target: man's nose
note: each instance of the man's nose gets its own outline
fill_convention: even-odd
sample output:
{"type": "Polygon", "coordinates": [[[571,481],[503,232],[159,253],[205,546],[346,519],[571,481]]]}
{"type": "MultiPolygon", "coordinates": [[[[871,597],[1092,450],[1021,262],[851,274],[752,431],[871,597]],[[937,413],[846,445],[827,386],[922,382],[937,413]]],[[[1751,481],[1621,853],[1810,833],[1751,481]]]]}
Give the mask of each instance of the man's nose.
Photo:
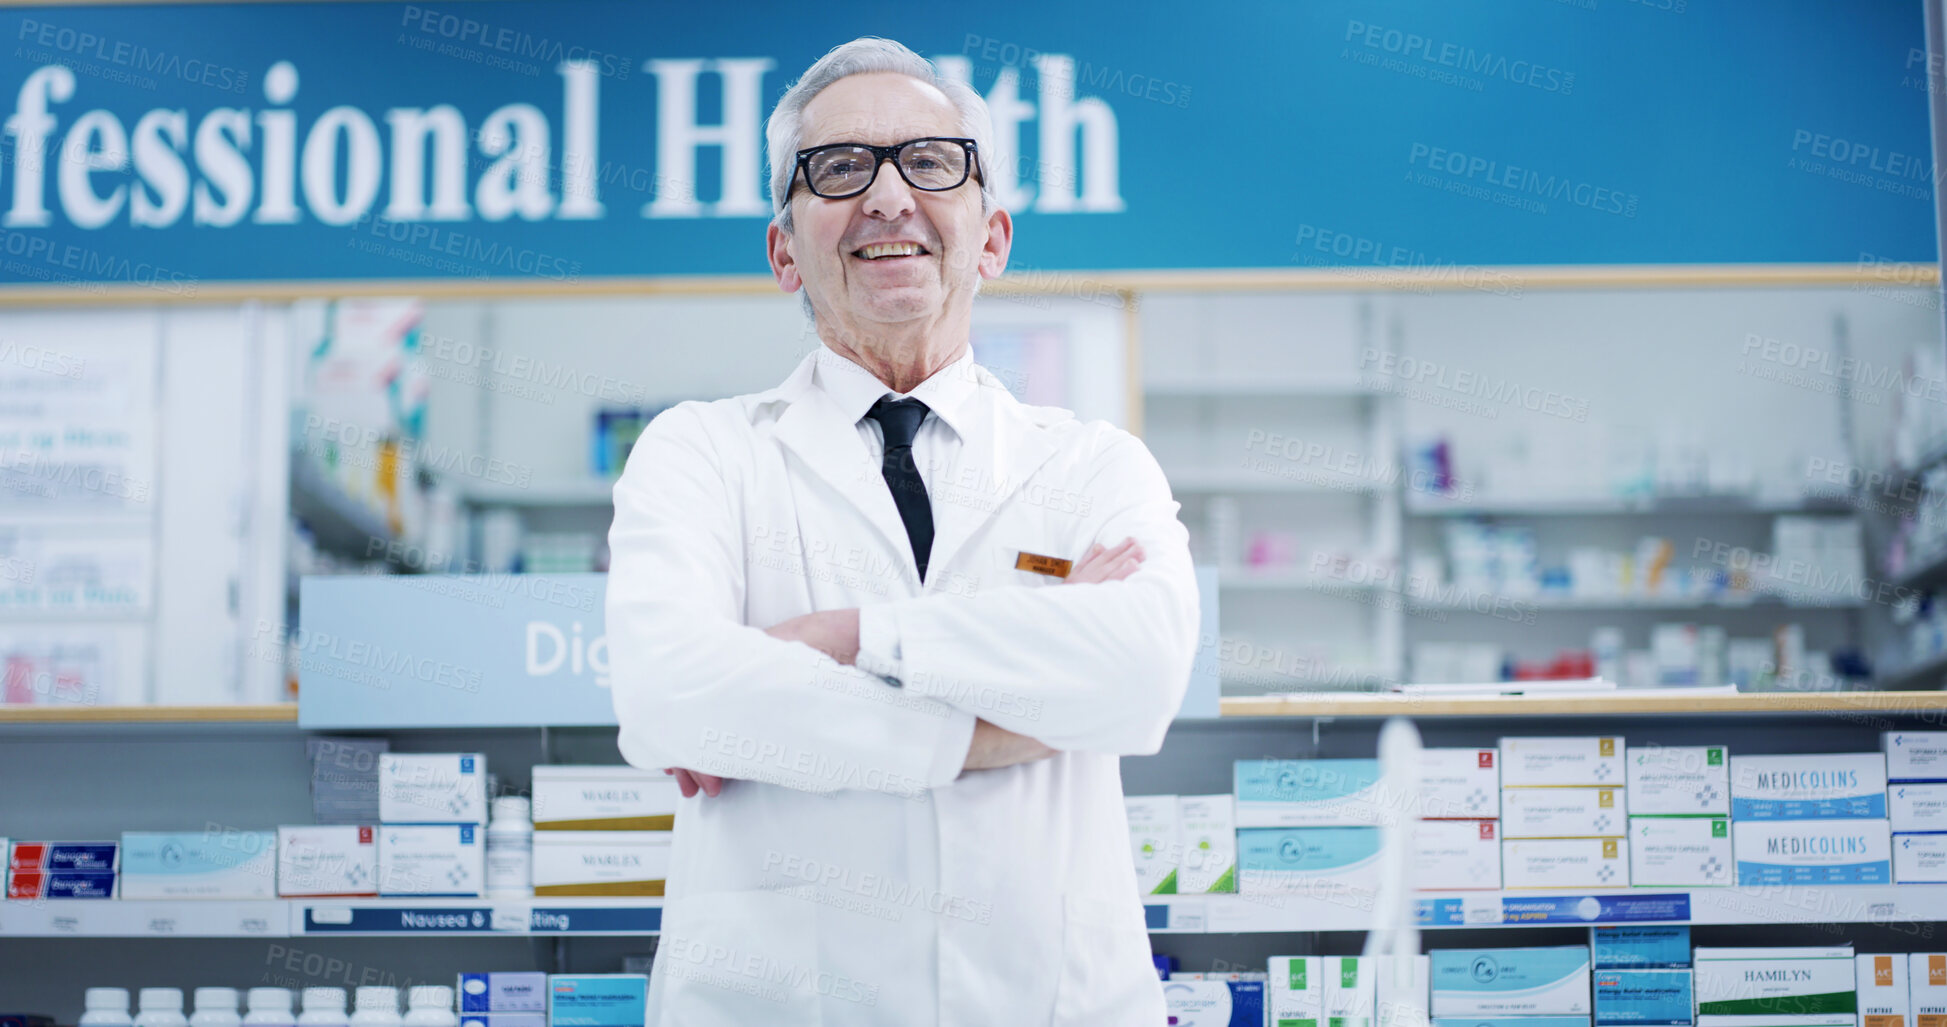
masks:
{"type": "Polygon", "coordinates": [[[889,220],[895,220],[913,212],[916,205],[912,190],[899,170],[895,160],[889,158],[882,162],[872,184],[864,195],[864,210],[868,215],[889,220]]]}

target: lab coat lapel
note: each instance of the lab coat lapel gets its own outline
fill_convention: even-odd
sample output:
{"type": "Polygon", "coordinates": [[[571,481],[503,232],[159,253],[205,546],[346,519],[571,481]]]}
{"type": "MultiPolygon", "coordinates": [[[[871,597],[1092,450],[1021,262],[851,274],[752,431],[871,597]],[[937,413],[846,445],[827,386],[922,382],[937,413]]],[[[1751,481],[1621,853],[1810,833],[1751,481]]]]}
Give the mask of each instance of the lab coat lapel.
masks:
{"type": "MultiPolygon", "coordinates": [[[[914,580],[918,574],[909,539],[880,466],[872,458],[854,423],[849,423],[827,394],[811,382],[815,352],[778,388],[778,395],[789,404],[776,423],[775,436],[819,479],[858,510],[891,547],[914,580]]],[[[934,554],[939,552],[936,538],[934,554]]]]}
{"type": "Polygon", "coordinates": [[[1047,430],[1037,425],[997,378],[975,364],[977,386],[962,404],[960,457],[936,477],[932,506],[936,533],[929,561],[929,583],[950,567],[965,544],[1057,449],[1047,430]]]}

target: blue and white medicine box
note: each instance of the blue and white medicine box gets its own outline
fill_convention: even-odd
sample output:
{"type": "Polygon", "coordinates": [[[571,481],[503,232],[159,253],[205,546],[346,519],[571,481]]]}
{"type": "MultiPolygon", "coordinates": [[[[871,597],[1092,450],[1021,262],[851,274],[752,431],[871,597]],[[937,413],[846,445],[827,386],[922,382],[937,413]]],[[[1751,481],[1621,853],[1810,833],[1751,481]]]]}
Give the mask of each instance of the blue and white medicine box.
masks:
{"type": "Polygon", "coordinates": [[[1301,894],[1318,898],[1369,898],[1377,891],[1380,830],[1372,827],[1244,828],[1238,831],[1239,893],[1251,894],[1301,894]]]}
{"type": "Polygon", "coordinates": [[[1595,1025],[1648,1025],[1652,1027],[1688,1027],[1693,1021],[1692,974],[1690,969],[1658,969],[1654,970],[1598,970],[1593,973],[1595,1025]]]}
{"type": "Polygon", "coordinates": [[[460,1014],[459,1027],[548,1027],[548,1020],[546,1012],[471,1012],[460,1014]]]}
{"type": "Polygon", "coordinates": [[[277,836],[274,831],[211,830],[188,832],[124,832],[121,837],[121,898],[132,900],[208,899],[239,900],[276,898],[277,836]]]}
{"type": "Polygon", "coordinates": [[[1882,737],[1882,751],[1887,763],[1887,775],[1890,781],[1947,781],[1947,732],[1883,732],[1882,737]]]}
{"type": "Polygon", "coordinates": [[[1887,817],[1887,758],[1881,753],[1771,756],[1731,756],[1731,815],[1734,820],[1752,821],[1765,820],[1880,819],[1887,817]]]}
{"type": "Polygon", "coordinates": [[[1797,884],[1893,884],[1889,822],[1882,820],[1753,821],[1733,822],[1733,844],[1739,886],[1797,884]]]}
{"type": "Polygon", "coordinates": [[[1947,831],[1947,783],[1890,783],[1888,789],[1888,808],[1891,827],[1894,833],[1947,831]]]}
{"type": "Polygon", "coordinates": [[[1552,1016],[1546,1017],[1528,1016],[1497,1018],[1434,1018],[1430,1020],[1431,1027],[1591,1027],[1591,1018],[1584,1016],[1552,1016]]]}
{"type": "Polygon", "coordinates": [[[1163,989],[1170,1023],[1180,1027],[1262,1027],[1265,1021],[1265,982],[1256,980],[1173,979],[1164,982],[1163,989]]]}
{"type": "Polygon", "coordinates": [[[432,823],[483,823],[487,821],[486,760],[480,753],[386,753],[379,755],[379,791],[380,821],[387,824],[432,823]]]}
{"type": "Polygon", "coordinates": [[[1234,763],[1234,789],[1237,827],[1374,826],[1417,815],[1411,810],[1418,796],[1395,796],[1390,804],[1379,794],[1380,768],[1377,759],[1239,760],[1234,763]]]}
{"type": "Polygon", "coordinates": [[[1897,834],[1892,835],[1893,876],[1895,884],[1934,884],[1947,883],[1947,833],[1897,834]]]}
{"type": "Polygon", "coordinates": [[[545,1013],[547,1009],[547,972],[491,972],[487,973],[465,973],[460,975],[457,989],[461,1013],[524,1012],[545,1013]]]}
{"type": "Polygon", "coordinates": [[[1590,950],[1583,946],[1482,949],[1434,949],[1431,955],[1431,1013],[1436,1018],[1563,1016],[1589,1016],[1591,1012],[1591,979],[1590,950]]]}
{"type": "Polygon", "coordinates": [[[1691,964],[1691,932],[1687,925],[1614,925],[1591,927],[1591,945],[1594,968],[1599,971],[1606,969],[1664,969],[1689,968],[1691,964]]]}
{"type": "Polygon", "coordinates": [[[648,976],[637,974],[555,974],[548,979],[548,1014],[550,1027],[645,1027],[648,976]]]}

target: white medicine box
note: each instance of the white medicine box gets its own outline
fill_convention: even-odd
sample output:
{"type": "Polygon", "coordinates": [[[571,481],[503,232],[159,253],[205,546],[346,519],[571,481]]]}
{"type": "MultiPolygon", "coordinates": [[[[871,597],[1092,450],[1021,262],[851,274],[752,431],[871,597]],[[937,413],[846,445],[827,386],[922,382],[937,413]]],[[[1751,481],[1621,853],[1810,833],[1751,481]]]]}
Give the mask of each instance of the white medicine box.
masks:
{"type": "Polygon", "coordinates": [[[1636,746],[1626,749],[1626,788],[1630,815],[1703,815],[1728,816],[1730,812],[1730,781],[1727,748],[1723,746],[1682,747],[1666,746],[1636,746]]]}
{"type": "Polygon", "coordinates": [[[486,760],[480,753],[415,754],[385,753],[379,756],[379,793],[380,821],[388,824],[483,823],[487,820],[486,760]]]}
{"type": "Polygon", "coordinates": [[[1590,736],[1586,737],[1507,737],[1500,740],[1501,782],[1502,787],[1553,786],[1601,786],[1622,787],[1625,782],[1624,738],[1617,736],[1590,736]]]}

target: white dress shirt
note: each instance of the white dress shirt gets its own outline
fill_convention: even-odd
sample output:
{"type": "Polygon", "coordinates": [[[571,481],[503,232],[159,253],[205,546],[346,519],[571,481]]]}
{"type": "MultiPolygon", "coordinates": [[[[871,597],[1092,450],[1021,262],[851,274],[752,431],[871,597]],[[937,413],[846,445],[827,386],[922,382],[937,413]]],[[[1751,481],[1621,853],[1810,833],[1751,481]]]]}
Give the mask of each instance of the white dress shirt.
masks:
{"type": "MultiPolygon", "coordinates": [[[[856,420],[857,428],[875,464],[884,458],[883,428],[866,414],[881,398],[917,398],[930,408],[914,437],[913,460],[931,501],[960,457],[963,435],[955,424],[962,402],[978,387],[970,345],[955,359],[907,393],[897,393],[857,362],[827,347],[819,350],[812,374],[814,385],[826,392],[842,411],[856,420]]],[[[901,652],[895,620],[869,604],[859,610],[859,650],[854,664],[860,669],[897,683],[901,668],[901,652]]]]}

